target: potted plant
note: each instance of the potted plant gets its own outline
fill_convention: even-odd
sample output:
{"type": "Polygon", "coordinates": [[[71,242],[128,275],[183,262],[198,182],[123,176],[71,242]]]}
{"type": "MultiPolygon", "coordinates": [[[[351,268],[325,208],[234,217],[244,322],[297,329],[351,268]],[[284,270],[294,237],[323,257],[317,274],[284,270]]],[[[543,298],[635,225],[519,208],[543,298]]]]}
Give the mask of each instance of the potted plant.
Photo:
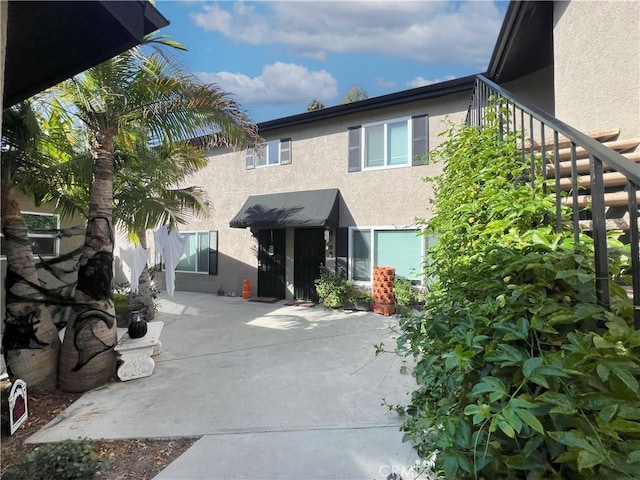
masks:
{"type": "Polygon", "coordinates": [[[416,297],[412,285],[411,280],[404,278],[398,277],[395,279],[394,290],[394,294],[396,299],[396,303],[400,306],[409,306],[415,303],[416,297]]]}
{"type": "Polygon", "coordinates": [[[117,322],[119,327],[127,327],[130,319],[129,300],[129,295],[123,293],[115,292],[113,294],[113,298],[117,322]]]}
{"type": "Polygon", "coordinates": [[[354,283],[346,279],[343,272],[339,270],[335,272],[321,266],[320,277],[314,281],[318,295],[322,304],[330,308],[340,308],[346,300],[347,293],[354,283]]]}
{"type": "Polygon", "coordinates": [[[350,285],[347,292],[345,301],[343,306],[345,309],[361,311],[367,311],[371,310],[372,296],[370,292],[360,290],[354,286],[350,285]]]}

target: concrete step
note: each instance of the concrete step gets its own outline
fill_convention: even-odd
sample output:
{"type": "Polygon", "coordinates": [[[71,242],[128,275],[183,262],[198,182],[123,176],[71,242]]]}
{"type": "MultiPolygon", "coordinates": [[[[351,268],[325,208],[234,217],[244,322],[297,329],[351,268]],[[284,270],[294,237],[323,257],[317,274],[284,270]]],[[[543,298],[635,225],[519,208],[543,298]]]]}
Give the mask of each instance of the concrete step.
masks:
{"type": "MultiPolygon", "coordinates": [[[[606,219],[605,223],[607,231],[614,231],[612,230],[624,231],[629,230],[630,226],[629,219],[629,215],[627,211],[623,217],[619,218],[611,219],[606,219]]],[[[579,223],[582,231],[591,231],[593,228],[593,220],[580,220],[579,223]]]]}
{"type": "MultiPolygon", "coordinates": [[[[640,139],[634,138],[619,140],[602,142],[603,145],[618,152],[624,152],[636,148],[640,143],[640,139]]],[[[571,159],[571,153],[572,149],[570,148],[563,148],[558,151],[559,159],[562,161],[571,159]]],[[[588,158],[588,153],[583,147],[576,147],[576,159],[588,158]]],[[[551,161],[554,157],[553,152],[550,152],[548,157],[551,161]]]]}
{"type": "MultiPolygon", "coordinates": [[[[577,173],[582,174],[589,173],[589,158],[576,160],[577,173]]],[[[565,177],[571,175],[571,161],[561,161],[559,165],[560,171],[560,176],[565,177]]],[[[622,153],[623,156],[633,162],[640,163],[640,152],[633,152],[629,153],[622,153]]],[[[553,164],[547,164],[547,177],[553,177],[554,175],[555,168],[553,164]]],[[[603,168],[606,170],[611,170],[605,163],[603,168]]]]}
{"type": "MultiPolygon", "coordinates": [[[[584,134],[593,139],[601,142],[610,141],[616,139],[621,131],[617,128],[612,129],[608,129],[596,130],[588,132],[584,132],[584,134]]],[[[563,136],[559,136],[557,148],[561,149],[570,147],[571,141],[567,138],[563,136]]],[[[553,151],[555,146],[553,136],[546,138],[544,144],[546,152],[553,151]]],[[[534,149],[540,152],[542,144],[536,140],[534,143],[534,149]]],[[[526,147],[529,148],[530,143],[526,143],[526,147]]]]}
{"type": "MultiPolygon", "coordinates": [[[[605,205],[609,207],[614,206],[628,206],[628,193],[624,191],[619,192],[609,193],[605,193],[605,205]]],[[[592,195],[578,195],[578,207],[584,208],[592,203],[592,195]]],[[[561,204],[569,206],[573,206],[573,196],[568,196],[561,199],[561,204]]],[[[636,194],[637,201],[640,201],[640,190],[636,194]]]]}
{"type": "MultiPolygon", "coordinates": [[[[603,174],[604,187],[624,186],[627,182],[627,178],[622,174],[618,172],[608,172],[603,174]]],[[[591,184],[591,179],[590,175],[583,175],[578,177],[577,182],[577,186],[580,188],[590,188],[591,184]]],[[[572,178],[568,177],[560,178],[559,185],[561,190],[568,190],[572,189],[572,178]]],[[[549,180],[548,183],[549,187],[555,190],[555,184],[554,180],[549,180]]]]}

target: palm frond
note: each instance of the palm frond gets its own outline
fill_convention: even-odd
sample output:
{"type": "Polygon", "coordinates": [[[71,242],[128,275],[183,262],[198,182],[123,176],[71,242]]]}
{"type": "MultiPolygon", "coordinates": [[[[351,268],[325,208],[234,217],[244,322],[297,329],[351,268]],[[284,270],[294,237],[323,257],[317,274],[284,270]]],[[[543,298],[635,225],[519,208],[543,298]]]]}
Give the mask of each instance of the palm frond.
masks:
{"type": "MultiPolygon", "coordinates": [[[[259,141],[256,127],[239,103],[216,85],[204,85],[193,75],[185,72],[179,63],[169,52],[182,46],[166,37],[157,35],[146,38],[144,46],[133,48],[62,83],[43,95],[42,110],[54,125],[65,125],[68,131],[59,137],[77,141],[73,148],[52,144],[47,154],[53,161],[40,164],[45,174],[30,183],[41,199],[54,200],[62,215],[87,214],[93,176],[93,156],[89,154],[96,144],[108,146],[114,169],[112,180],[114,198],[113,213],[116,223],[135,233],[165,223],[173,225],[184,222],[193,216],[208,215],[209,208],[201,189],[188,185],[189,177],[208,164],[202,150],[218,146],[240,147],[259,141]]],[[[63,129],[51,127],[57,134],[63,129]]]]}

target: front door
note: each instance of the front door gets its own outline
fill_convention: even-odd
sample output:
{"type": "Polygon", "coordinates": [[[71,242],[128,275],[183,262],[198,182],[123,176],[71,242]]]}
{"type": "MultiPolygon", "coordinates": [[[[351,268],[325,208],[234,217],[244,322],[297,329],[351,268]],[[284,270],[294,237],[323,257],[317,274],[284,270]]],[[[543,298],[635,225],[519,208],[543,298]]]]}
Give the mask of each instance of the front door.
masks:
{"type": "Polygon", "coordinates": [[[325,264],[325,250],[324,229],[320,228],[295,229],[294,258],[294,291],[296,299],[312,300],[316,302],[319,300],[314,282],[320,275],[320,266],[325,264]]]}
{"type": "Polygon", "coordinates": [[[266,230],[258,230],[258,285],[257,292],[258,296],[265,297],[285,298],[285,260],[286,230],[282,229],[266,230]]]}

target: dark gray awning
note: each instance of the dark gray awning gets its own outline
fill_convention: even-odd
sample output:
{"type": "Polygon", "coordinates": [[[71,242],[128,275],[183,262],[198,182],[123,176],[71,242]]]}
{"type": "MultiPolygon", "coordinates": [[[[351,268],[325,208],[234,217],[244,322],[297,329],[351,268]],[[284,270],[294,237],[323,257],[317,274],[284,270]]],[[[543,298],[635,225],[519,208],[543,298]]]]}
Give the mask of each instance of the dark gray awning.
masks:
{"type": "Polygon", "coordinates": [[[339,206],[338,199],[339,189],[324,189],[319,190],[291,192],[250,196],[240,211],[230,222],[230,227],[241,228],[251,227],[260,229],[269,228],[320,227],[336,227],[338,223],[338,212],[339,206]]]}
{"type": "Polygon", "coordinates": [[[111,0],[71,1],[21,1],[13,0],[8,3],[3,109],[10,106],[141,43],[145,35],[165,26],[169,23],[149,1],[115,1],[111,0]]]}

